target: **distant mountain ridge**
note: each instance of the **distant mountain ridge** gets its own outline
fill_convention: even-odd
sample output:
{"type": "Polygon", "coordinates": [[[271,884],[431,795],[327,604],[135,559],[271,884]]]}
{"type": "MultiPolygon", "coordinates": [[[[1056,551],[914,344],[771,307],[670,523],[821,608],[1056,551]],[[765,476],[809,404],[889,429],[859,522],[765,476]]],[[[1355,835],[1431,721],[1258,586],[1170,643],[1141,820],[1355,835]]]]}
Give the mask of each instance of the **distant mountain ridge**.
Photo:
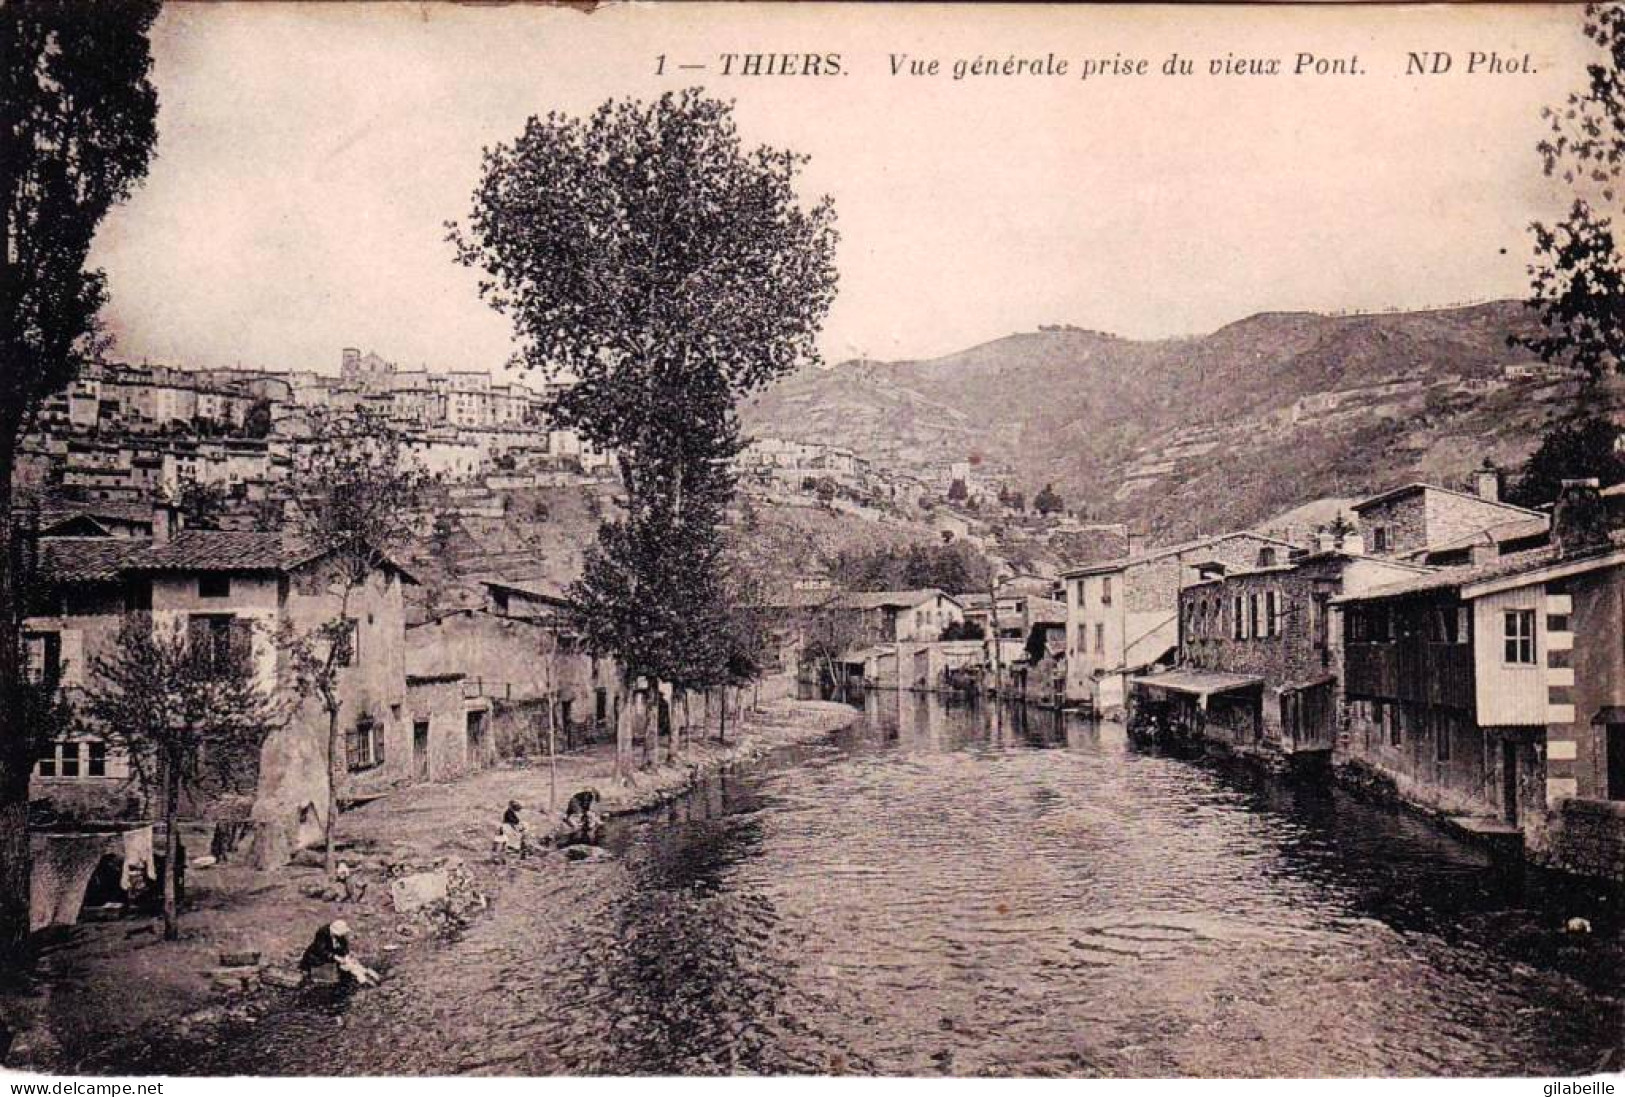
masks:
{"type": "Polygon", "coordinates": [[[977,457],[1009,467],[1029,492],[1048,481],[1095,519],[1129,521],[1153,536],[1178,536],[1249,525],[1317,497],[1358,495],[1416,478],[1460,483],[1487,458],[1513,466],[1533,448],[1547,420],[1569,408],[1579,383],[1551,372],[1507,337],[1532,332],[1535,319],[1519,301],[1500,301],[1466,307],[1403,313],[1326,315],[1304,312],[1261,312],[1196,338],[1144,342],[1063,325],[1015,334],[942,357],[919,361],[853,361],[797,374],[753,399],[743,411],[749,432],[845,446],[884,465],[906,470],[977,457]]]}

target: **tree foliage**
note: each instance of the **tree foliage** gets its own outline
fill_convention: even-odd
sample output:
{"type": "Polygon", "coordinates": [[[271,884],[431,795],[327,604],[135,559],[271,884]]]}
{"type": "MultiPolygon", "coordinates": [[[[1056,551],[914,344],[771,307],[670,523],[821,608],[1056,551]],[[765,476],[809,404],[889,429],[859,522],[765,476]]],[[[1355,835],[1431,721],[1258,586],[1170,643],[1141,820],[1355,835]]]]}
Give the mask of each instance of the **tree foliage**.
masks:
{"type": "Polygon", "coordinates": [[[1513,337],[1512,341],[1535,351],[1543,360],[1582,368],[1594,377],[1625,368],[1625,277],[1611,216],[1619,210],[1621,169],[1625,160],[1625,9],[1613,4],[1593,4],[1586,7],[1585,32],[1602,54],[1588,66],[1585,88],[1570,93],[1562,106],[1542,109],[1550,131],[1537,147],[1547,176],[1559,178],[1575,193],[1567,216],[1556,224],[1533,223],[1535,259],[1529,269],[1533,285],[1528,305],[1538,313],[1542,330],[1532,337],[1513,337]]]}
{"type": "Polygon", "coordinates": [[[1525,463],[1518,478],[1507,493],[1508,501],[1525,507],[1536,507],[1555,502],[1564,479],[1597,478],[1603,488],[1625,481],[1625,456],[1616,447],[1621,435],[1621,429],[1605,417],[1582,417],[1557,424],[1544,435],[1540,445],[1525,463]]]}
{"type": "Polygon", "coordinates": [[[148,78],[151,62],[148,32],[158,10],[157,0],[108,0],[93,6],[73,0],[39,0],[0,7],[0,196],[5,216],[0,284],[0,633],[0,831],[0,953],[8,953],[27,936],[31,856],[26,828],[27,787],[34,760],[27,727],[19,721],[24,708],[17,629],[20,623],[19,586],[10,568],[12,484],[18,442],[46,398],[63,388],[99,343],[97,317],[106,297],[105,276],[85,265],[96,230],[111,207],[125,198],[147,169],[156,138],[157,93],[148,78]]]}
{"type": "Polygon", "coordinates": [[[176,835],[181,791],[211,788],[244,789],[257,774],[259,751],[266,738],[288,717],[272,683],[255,672],[251,631],[245,627],[235,631],[223,645],[206,631],[190,633],[177,622],[165,626],[146,614],[127,615],[112,646],[94,660],[79,708],[90,728],[126,753],[146,788],[158,791],[168,836],[164,890],[165,938],[173,940],[178,936],[176,901],[180,868],[176,835]]]}
{"type": "Polygon", "coordinates": [[[641,464],[647,450],[664,451],[662,416],[671,406],[697,400],[717,412],[741,396],[817,358],[815,337],[835,294],[833,206],[828,198],[804,210],[793,187],[806,158],[767,146],[747,151],[738,137],[731,105],[692,89],[647,102],[610,100],[584,119],[556,113],[531,118],[517,140],[487,149],[467,226],[448,225],[460,263],[486,271],[479,292],[495,309],[511,318],[525,364],[572,382],[554,394],[551,415],[591,443],[641,464]]]}
{"type": "Polygon", "coordinates": [[[1064,501],[1053,485],[1047,482],[1034,498],[1033,506],[1036,511],[1044,516],[1062,512],[1064,508],[1064,501]]]}
{"type": "Polygon", "coordinates": [[[829,573],[844,589],[858,591],[907,590],[933,588],[955,593],[982,589],[987,563],[980,553],[963,541],[938,544],[911,544],[903,547],[879,546],[865,550],[852,550],[840,553],[829,564],[829,573]]]}
{"type": "Polygon", "coordinates": [[[703,688],[745,664],[730,655],[745,627],[722,560],[719,528],[734,487],[733,461],[743,446],[736,411],[739,398],[817,358],[816,336],[835,294],[833,207],[827,198],[804,209],[794,188],[805,159],[787,151],[742,146],[730,106],[695,89],[663,96],[652,103],[610,100],[584,119],[556,113],[530,119],[518,139],[487,149],[467,225],[448,225],[459,263],[484,270],[480,295],[513,323],[523,363],[562,381],[549,400],[553,421],[618,458],[627,497],[625,514],[602,524],[571,593],[573,622],[591,651],[616,657],[627,679],[665,680],[681,688],[703,688]]]}

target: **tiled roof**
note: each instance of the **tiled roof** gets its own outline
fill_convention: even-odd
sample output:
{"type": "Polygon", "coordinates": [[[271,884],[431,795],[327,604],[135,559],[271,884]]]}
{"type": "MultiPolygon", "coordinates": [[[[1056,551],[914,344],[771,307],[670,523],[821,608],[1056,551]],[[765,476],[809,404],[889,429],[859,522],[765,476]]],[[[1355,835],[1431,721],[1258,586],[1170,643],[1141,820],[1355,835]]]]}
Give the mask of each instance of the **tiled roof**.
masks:
{"type": "Polygon", "coordinates": [[[39,542],[39,570],[42,581],[57,584],[103,582],[113,582],[135,560],[150,549],[152,542],[143,539],[102,537],[41,538],[39,542]]]}
{"type": "Polygon", "coordinates": [[[536,578],[522,580],[490,579],[482,580],[483,585],[493,589],[517,593],[524,596],[561,604],[568,601],[565,586],[544,578],[536,578]]]}
{"type": "Polygon", "coordinates": [[[185,530],[168,542],[156,545],[136,563],[135,569],[143,571],[277,571],[312,558],[313,554],[307,546],[286,542],[282,534],[250,531],[185,530]]]}
{"type": "Polygon", "coordinates": [[[1033,597],[1028,599],[1028,614],[1034,624],[1064,624],[1067,619],[1067,611],[1065,603],[1051,599],[1033,597]]]}
{"type": "Polygon", "coordinates": [[[1412,555],[1421,555],[1451,551],[1476,546],[1493,546],[1504,542],[1519,540],[1549,532],[1550,520],[1548,516],[1542,515],[1531,518],[1521,518],[1495,524],[1468,535],[1428,545],[1415,551],[1412,555]]]}

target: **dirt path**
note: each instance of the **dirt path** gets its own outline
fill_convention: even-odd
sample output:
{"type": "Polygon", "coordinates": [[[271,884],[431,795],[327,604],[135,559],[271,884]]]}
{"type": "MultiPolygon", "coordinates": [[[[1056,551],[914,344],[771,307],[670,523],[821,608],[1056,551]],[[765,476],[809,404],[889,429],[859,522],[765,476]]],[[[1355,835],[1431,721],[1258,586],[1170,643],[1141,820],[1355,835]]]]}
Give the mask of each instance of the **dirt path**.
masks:
{"type": "MultiPolygon", "coordinates": [[[[447,924],[406,917],[394,911],[384,873],[388,865],[427,866],[461,860],[474,896],[496,900],[512,878],[511,868],[492,862],[491,839],[506,802],[518,799],[536,833],[554,831],[568,797],[583,786],[599,789],[608,815],[643,810],[679,797],[701,774],[749,761],[783,745],[822,737],[849,723],[856,715],[847,705],[783,700],[764,703],[720,744],[712,738],[689,743],[677,763],[636,771],[628,781],[617,782],[608,746],[560,759],[554,779],[545,765],[495,767],[449,783],[409,786],[344,816],[340,824],[341,842],[367,891],[359,902],[335,903],[307,894],[324,883],[321,868],[297,863],[273,874],[228,865],[190,873],[180,942],[162,942],[156,922],[132,919],[53,930],[44,936],[35,977],[28,986],[0,989],[0,1018],[15,1036],[5,1067],[43,1071],[116,1070],[124,1048],[141,1045],[156,1033],[206,1040],[224,1024],[250,1024],[284,992],[219,973],[221,952],[259,952],[265,965],[285,968],[294,964],[315,927],[340,916],[350,923],[361,955],[386,967],[409,963],[416,952],[440,947],[435,934],[447,924]]],[[[465,900],[459,907],[476,915],[478,908],[465,900]]]]}

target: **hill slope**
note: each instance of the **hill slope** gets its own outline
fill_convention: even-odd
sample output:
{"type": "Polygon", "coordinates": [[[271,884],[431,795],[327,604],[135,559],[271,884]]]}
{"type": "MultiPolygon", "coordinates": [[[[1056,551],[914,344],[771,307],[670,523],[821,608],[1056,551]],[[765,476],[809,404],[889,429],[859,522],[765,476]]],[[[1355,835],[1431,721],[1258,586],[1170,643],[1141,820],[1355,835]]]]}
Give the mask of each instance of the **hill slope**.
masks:
{"type": "Polygon", "coordinates": [[[1521,304],[1510,301],[1428,312],[1335,316],[1264,312],[1195,339],[1138,342],[1067,326],[1017,334],[935,360],[891,362],[856,361],[799,374],[758,396],[744,411],[751,432],[845,446],[888,467],[916,470],[977,455],[1009,467],[1028,491],[1053,480],[1069,503],[1097,519],[1130,521],[1157,537],[1248,526],[1312,498],[1359,495],[1414,478],[1459,481],[1487,458],[1514,465],[1533,448],[1546,421],[1568,408],[1578,387],[1574,379],[1504,376],[1504,367],[1534,363],[1529,353],[1508,347],[1507,335],[1530,330],[1531,318],[1521,304]]]}

